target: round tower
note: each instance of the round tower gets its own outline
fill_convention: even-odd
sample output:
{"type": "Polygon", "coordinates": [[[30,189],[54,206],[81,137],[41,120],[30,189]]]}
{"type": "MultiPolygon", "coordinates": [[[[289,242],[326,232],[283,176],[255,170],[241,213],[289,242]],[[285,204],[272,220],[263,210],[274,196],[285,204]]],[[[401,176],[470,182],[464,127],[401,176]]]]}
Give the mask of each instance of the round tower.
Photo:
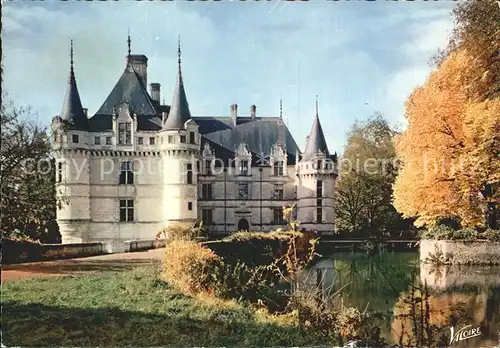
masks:
{"type": "Polygon", "coordinates": [[[297,206],[297,220],[301,222],[301,227],[307,230],[314,230],[323,235],[328,234],[333,234],[335,216],[334,207],[336,168],[336,156],[330,156],[318,114],[318,104],[316,100],[316,113],[311,130],[307,139],[305,150],[296,166],[297,206]]]}
{"type": "Polygon", "coordinates": [[[51,140],[52,150],[55,161],[58,208],[56,215],[63,243],[79,243],[88,241],[88,231],[90,219],[90,202],[89,181],[90,173],[88,120],[85,109],[83,109],[76,82],[73,64],[73,43],[71,40],[70,59],[70,71],[66,93],[61,114],[52,120],[52,136],[51,140]]]}
{"type": "Polygon", "coordinates": [[[167,117],[163,121],[163,130],[161,134],[162,142],[164,191],[163,210],[164,222],[167,226],[173,224],[193,224],[197,218],[197,163],[200,152],[200,138],[197,124],[192,120],[183,83],[181,68],[180,49],[180,44],[178,50],[178,75],[171,107],[167,117]]]}

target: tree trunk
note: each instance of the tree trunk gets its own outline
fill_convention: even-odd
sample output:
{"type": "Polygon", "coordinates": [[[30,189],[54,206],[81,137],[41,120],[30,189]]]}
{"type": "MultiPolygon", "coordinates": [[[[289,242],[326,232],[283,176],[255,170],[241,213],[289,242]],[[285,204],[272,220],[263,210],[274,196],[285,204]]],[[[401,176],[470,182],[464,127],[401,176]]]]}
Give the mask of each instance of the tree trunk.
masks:
{"type": "Polygon", "coordinates": [[[482,192],[483,196],[486,200],[485,223],[485,227],[493,229],[499,229],[498,222],[498,211],[497,202],[493,201],[494,191],[493,184],[486,184],[482,192]]]}

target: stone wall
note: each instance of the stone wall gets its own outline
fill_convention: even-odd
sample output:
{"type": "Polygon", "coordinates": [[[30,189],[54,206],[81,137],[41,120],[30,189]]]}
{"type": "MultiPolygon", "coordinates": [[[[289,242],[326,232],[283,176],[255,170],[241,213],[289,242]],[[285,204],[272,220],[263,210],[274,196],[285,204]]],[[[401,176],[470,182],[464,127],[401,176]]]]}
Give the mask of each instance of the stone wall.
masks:
{"type": "Polygon", "coordinates": [[[500,265],[500,242],[482,241],[458,241],[436,240],[422,240],[420,243],[420,260],[425,263],[455,264],[500,265]]]}
{"type": "Polygon", "coordinates": [[[81,257],[98,255],[104,253],[103,246],[101,243],[77,243],[73,244],[42,244],[41,251],[41,260],[49,260],[81,257]]]}
{"type": "Polygon", "coordinates": [[[98,255],[105,253],[102,243],[86,243],[64,244],[41,244],[18,241],[14,241],[5,239],[2,242],[2,262],[5,264],[10,264],[28,262],[33,262],[60,259],[83,257],[98,255]]]}
{"type": "Polygon", "coordinates": [[[74,243],[70,244],[42,244],[8,240],[4,239],[2,243],[2,262],[5,264],[11,264],[29,262],[33,262],[94,256],[114,252],[133,252],[153,249],[166,246],[164,240],[155,241],[155,239],[122,241],[117,244],[114,249],[110,247],[109,242],[74,243]]]}

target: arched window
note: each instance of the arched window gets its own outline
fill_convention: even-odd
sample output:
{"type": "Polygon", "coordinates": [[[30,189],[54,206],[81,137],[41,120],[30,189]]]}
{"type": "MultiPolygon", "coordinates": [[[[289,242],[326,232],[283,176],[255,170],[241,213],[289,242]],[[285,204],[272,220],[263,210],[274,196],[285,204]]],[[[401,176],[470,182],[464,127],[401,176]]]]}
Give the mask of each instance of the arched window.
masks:
{"type": "Polygon", "coordinates": [[[238,222],[238,231],[249,231],[249,227],[250,228],[248,220],[244,218],[241,218],[238,222]]]}

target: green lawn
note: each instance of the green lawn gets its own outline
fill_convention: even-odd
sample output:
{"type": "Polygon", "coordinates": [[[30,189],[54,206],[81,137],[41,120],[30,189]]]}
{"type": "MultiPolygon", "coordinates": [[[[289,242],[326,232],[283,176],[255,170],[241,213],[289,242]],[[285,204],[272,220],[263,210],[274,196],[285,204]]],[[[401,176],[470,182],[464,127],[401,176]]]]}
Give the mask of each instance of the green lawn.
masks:
{"type": "Polygon", "coordinates": [[[3,344],[7,346],[195,346],[296,346],[326,344],[332,344],[309,332],[301,331],[293,318],[271,316],[255,309],[231,302],[225,302],[208,298],[192,298],[179,293],[157,279],[157,265],[144,268],[121,272],[112,272],[90,275],[15,281],[4,283],[2,291],[3,318],[2,323],[3,344]]]}

